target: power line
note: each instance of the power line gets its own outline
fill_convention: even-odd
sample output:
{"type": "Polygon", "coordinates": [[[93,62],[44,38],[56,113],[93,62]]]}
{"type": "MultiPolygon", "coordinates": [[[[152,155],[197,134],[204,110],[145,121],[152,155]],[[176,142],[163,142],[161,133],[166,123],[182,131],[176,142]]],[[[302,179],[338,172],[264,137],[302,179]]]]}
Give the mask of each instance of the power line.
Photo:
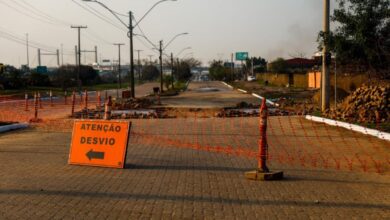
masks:
{"type": "Polygon", "coordinates": [[[88,12],[94,15],[100,19],[113,26],[122,31],[123,31],[125,30],[115,24],[113,23],[109,20],[103,17],[86,7],[79,3],[74,0],[71,1],[88,12]]]}
{"type": "Polygon", "coordinates": [[[0,0],[0,3],[10,8],[19,13],[23,15],[39,21],[52,25],[57,25],[53,23],[42,19],[38,17],[35,17],[31,15],[27,14],[12,6],[0,0]]]}

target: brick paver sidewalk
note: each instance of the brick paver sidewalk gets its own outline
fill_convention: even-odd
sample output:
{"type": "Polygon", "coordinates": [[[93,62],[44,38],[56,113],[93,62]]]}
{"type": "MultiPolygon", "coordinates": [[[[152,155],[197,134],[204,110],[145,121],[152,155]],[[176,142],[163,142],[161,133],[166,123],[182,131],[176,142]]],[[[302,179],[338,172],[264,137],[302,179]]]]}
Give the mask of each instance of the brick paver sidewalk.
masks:
{"type": "MultiPolygon", "coordinates": [[[[0,135],[0,219],[146,219],[266,219],[390,219],[390,176],[371,173],[337,171],[332,169],[324,170],[309,167],[303,168],[274,164],[272,168],[285,171],[286,180],[275,182],[255,182],[244,179],[243,173],[254,168],[257,163],[246,158],[182,148],[166,147],[159,143],[136,141],[137,137],[130,143],[127,161],[127,168],[123,170],[76,166],[67,165],[67,162],[71,133],[31,129],[22,131],[0,135]]],[[[224,135],[220,141],[236,143],[237,139],[230,141],[234,134],[224,135]]],[[[154,132],[146,129],[154,126],[140,128],[135,122],[134,131],[154,132]]],[[[175,123],[177,132],[185,122],[175,123]]],[[[166,119],[161,125],[173,122],[166,119]]],[[[247,144],[256,143],[256,137],[247,144]]],[[[295,142],[306,141],[303,137],[295,142]]],[[[326,148],[331,145],[324,142],[326,148]]],[[[270,135],[271,141],[276,137],[270,135]]],[[[279,135],[278,130],[273,135],[279,135]]],[[[166,128],[165,133],[171,131],[166,128]]],[[[285,148],[289,149],[285,142],[285,148]]]]}

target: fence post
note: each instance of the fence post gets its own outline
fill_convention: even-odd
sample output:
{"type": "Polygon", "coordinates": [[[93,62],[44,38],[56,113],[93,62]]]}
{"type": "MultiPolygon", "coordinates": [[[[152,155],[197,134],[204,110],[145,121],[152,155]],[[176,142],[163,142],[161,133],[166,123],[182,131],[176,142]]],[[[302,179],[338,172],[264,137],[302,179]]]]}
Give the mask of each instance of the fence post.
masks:
{"type": "Polygon", "coordinates": [[[72,105],[71,112],[71,116],[74,117],[75,104],[76,100],[76,95],[75,91],[73,91],[72,96],[72,105]]]}
{"type": "Polygon", "coordinates": [[[245,178],[253,180],[278,180],[283,179],[283,172],[279,171],[275,172],[271,172],[268,168],[266,163],[267,163],[268,152],[267,133],[268,109],[265,98],[263,98],[259,116],[259,122],[260,138],[258,142],[257,170],[251,171],[245,173],[245,178]]]}
{"type": "Polygon", "coordinates": [[[64,104],[67,105],[67,91],[65,91],[64,94],[64,104]]]}
{"type": "Polygon", "coordinates": [[[38,93],[38,98],[39,108],[42,109],[43,108],[42,105],[41,95],[39,91],[38,93]]]}
{"type": "Polygon", "coordinates": [[[269,172],[269,170],[266,164],[267,158],[268,149],[267,138],[267,133],[266,135],[267,130],[268,110],[265,100],[264,98],[260,109],[259,125],[260,127],[260,137],[258,145],[258,153],[259,151],[258,160],[258,170],[262,171],[263,172],[269,172]]]}
{"type": "Polygon", "coordinates": [[[53,99],[52,94],[53,96],[52,91],[51,89],[49,93],[50,99],[50,105],[52,108],[53,104],[53,99]]]}
{"type": "Polygon", "coordinates": [[[25,111],[28,111],[28,95],[29,94],[25,93],[25,111]]]}
{"type": "Polygon", "coordinates": [[[112,104],[112,98],[113,97],[109,96],[107,101],[105,105],[104,121],[105,120],[111,120],[111,116],[112,104]]]}
{"type": "Polygon", "coordinates": [[[85,104],[84,108],[87,112],[88,110],[88,92],[89,91],[85,90],[85,101],[84,105],[85,104]]]}
{"type": "Polygon", "coordinates": [[[34,97],[34,121],[37,122],[38,120],[38,96],[35,92],[34,97]]]}
{"type": "Polygon", "coordinates": [[[101,107],[101,93],[99,90],[97,93],[97,111],[100,111],[101,107]]]}

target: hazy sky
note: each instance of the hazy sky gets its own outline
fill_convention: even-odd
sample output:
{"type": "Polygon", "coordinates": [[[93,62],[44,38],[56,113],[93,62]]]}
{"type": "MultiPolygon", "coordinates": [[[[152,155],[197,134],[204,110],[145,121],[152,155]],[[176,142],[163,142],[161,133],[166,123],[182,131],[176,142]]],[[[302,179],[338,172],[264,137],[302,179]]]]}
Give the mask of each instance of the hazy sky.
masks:
{"type": "MultiPolygon", "coordinates": [[[[251,56],[261,56],[271,60],[277,57],[289,58],[291,54],[304,53],[307,57],[311,57],[317,49],[317,35],[322,26],[323,0],[178,0],[165,2],[159,5],[141,22],[140,26],[147,37],[157,45],[159,40],[168,41],[178,33],[189,32],[189,35],[179,37],[167,48],[166,53],[176,53],[189,46],[193,50],[186,50],[180,57],[192,55],[207,64],[211,59],[230,59],[230,54],[237,51],[248,51],[251,56]]],[[[25,34],[28,33],[31,41],[30,54],[30,66],[37,66],[37,46],[43,49],[54,51],[63,43],[64,51],[64,63],[75,63],[74,47],[77,43],[77,31],[69,25],[85,25],[89,28],[82,31],[82,50],[93,50],[94,44],[98,46],[99,59],[117,59],[117,48],[111,44],[116,43],[127,43],[122,49],[122,63],[128,63],[129,57],[128,39],[126,35],[125,27],[108,12],[96,3],[86,3],[80,0],[0,0],[0,62],[19,66],[26,63],[26,57],[25,34]],[[19,43],[4,38],[20,38],[19,43]],[[100,18],[88,11],[98,14],[100,18]]],[[[129,10],[133,11],[135,18],[138,19],[158,0],[100,0],[107,6],[120,13],[127,14],[129,10]]],[[[150,49],[151,45],[141,38],[135,38],[134,47],[141,50],[141,58],[148,58],[148,55],[154,55],[154,60],[158,57],[157,53],[150,49]]],[[[55,66],[57,59],[53,56],[42,56],[42,65],[55,66]]],[[[86,54],[85,59],[87,63],[93,62],[94,54],[86,54]]],[[[122,17],[127,25],[128,18],[122,17]]],[[[330,0],[333,8],[335,0],[330,0]]],[[[135,29],[135,33],[140,33],[139,29],[135,29]]],[[[84,64],[84,55],[81,60],[84,64]]]]}

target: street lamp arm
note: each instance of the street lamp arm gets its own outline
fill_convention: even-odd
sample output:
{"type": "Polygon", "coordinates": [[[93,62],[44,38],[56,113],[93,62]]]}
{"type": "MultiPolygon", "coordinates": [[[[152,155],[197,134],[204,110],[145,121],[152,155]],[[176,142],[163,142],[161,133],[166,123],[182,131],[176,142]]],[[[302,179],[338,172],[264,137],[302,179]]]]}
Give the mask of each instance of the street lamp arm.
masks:
{"type": "Polygon", "coordinates": [[[186,32],[184,33],[182,33],[178,34],[171,39],[163,49],[164,50],[178,37],[183,35],[187,35],[189,33],[186,32]]]}
{"type": "Polygon", "coordinates": [[[114,15],[116,19],[120,21],[126,28],[130,28],[129,27],[124,21],[122,21],[116,13],[104,4],[96,0],[84,0],[82,1],[89,2],[93,2],[97,3],[106,9],[113,15],[114,15]]]}
{"type": "Polygon", "coordinates": [[[187,47],[183,49],[175,56],[178,57],[186,50],[191,49],[193,49],[191,47],[187,47]]]}
{"type": "Polygon", "coordinates": [[[160,0],[160,1],[154,4],[137,22],[134,26],[134,28],[138,26],[141,21],[153,10],[156,6],[163,2],[168,1],[178,1],[176,0],[160,0]]]}
{"type": "Polygon", "coordinates": [[[143,38],[149,42],[152,46],[153,47],[152,50],[159,50],[156,45],[151,42],[146,36],[140,34],[136,34],[134,33],[135,36],[138,36],[143,38]]]}

